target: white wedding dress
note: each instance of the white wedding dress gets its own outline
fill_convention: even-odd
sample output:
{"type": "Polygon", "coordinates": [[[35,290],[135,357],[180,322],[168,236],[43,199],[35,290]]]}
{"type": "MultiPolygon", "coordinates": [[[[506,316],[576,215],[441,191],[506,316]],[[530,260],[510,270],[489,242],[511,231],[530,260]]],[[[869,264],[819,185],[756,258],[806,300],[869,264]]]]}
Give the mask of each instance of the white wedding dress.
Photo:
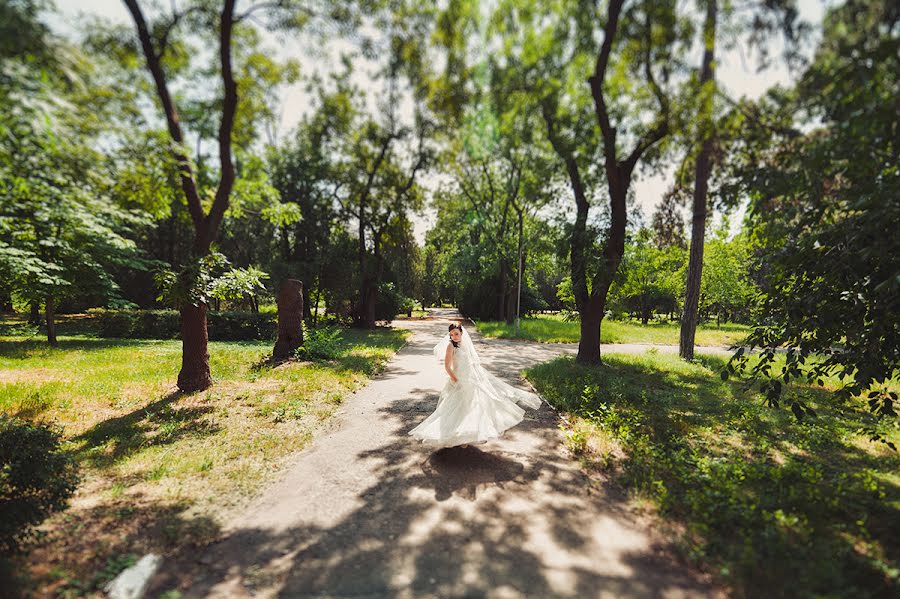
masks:
{"type": "MultiPolygon", "coordinates": [[[[542,400],[536,395],[510,385],[490,373],[482,366],[467,331],[463,330],[463,336],[458,347],[453,348],[452,369],[458,380],[456,384],[449,377],[440,394],[435,411],[407,434],[429,444],[443,447],[482,442],[498,437],[506,430],[523,421],[525,410],[517,402],[533,409],[539,409],[542,400]]],[[[434,347],[434,354],[443,359],[449,340],[449,335],[434,347]]]]}

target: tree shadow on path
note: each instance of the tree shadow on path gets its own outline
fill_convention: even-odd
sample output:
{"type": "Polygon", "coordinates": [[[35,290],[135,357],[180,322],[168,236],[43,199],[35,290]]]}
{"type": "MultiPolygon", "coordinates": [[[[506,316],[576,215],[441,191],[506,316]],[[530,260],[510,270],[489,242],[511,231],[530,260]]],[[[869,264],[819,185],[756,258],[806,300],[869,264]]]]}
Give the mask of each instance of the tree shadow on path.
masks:
{"type": "MultiPolygon", "coordinates": [[[[436,390],[413,387],[374,411],[380,440],[375,447],[357,452],[351,461],[362,474],[348,505],[335,496],[332,513],[325,513],[334,479],[339,479],[341,492],[349,485],[342,471],[317,473],[317,486],[297,495],[293,513],[282,522],[260,526],[244,524],[199,557],[185,554],[154,583],[154,594],[178,587],[186,597],[498,597],[702,597],[722,595],[693,572],[673,562],[666,549],[655,544],[619,496],[590,487],[585,476],[561,450],[557,416],[546,404],[499,440],[477,446],[432,450],[415,442],[405,434],[435,408],[436,390]]],[[[425,339],[403,350],[404,355],[424,359],[434,341],[425,339]]]]}

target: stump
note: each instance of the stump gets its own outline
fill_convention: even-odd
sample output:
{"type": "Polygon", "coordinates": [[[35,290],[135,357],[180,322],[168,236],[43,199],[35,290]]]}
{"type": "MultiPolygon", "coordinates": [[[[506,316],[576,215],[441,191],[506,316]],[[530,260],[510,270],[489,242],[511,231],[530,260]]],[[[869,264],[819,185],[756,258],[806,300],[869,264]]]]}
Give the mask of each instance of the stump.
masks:
{"type": "Polygon", "coordinates": [[[278,320],[278,336],[273,352],[273,361],[280,361],[293,356],[294,351],[303,344],[303,330],[302,326],[303,310],[303,285],[301,281],[293,279],[287,279],[282,283],[277,300],[278,320]]]}

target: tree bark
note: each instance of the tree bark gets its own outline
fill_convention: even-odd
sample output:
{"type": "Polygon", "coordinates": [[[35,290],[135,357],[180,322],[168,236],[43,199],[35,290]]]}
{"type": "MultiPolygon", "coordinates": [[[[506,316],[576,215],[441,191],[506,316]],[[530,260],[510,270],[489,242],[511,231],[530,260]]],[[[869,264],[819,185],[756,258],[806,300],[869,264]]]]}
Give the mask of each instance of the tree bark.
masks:
{"type": "Polygon", "coordinates": [[[38,302],[32,301],[30,304],[30,313],[29,317],[28,324],[35,325],[40,325],[40,306],[38,302]]]}
{"type": "MultiPolygon", "coordinates": [[[[228,205],[235,178],[235,168],[232,158],[231,139],[238,100],[237,86],[233,76],[231,45],[236,0],[224,0],[219,22],[219,56],[223,88],[222,113],[218,133],[218,148],[220,176],[214,199],[208,214],[204,212],[193,167],[184,146],[185,140],[176,106],[169,90],[162,59],[165,52],[168,34],[184,13],[176,14],[161,39],[154,40],[137,0],[123,0],[134,20],[141,48],[163,109],[169,134],[173,141],[172,152],[178,163],[180,179],[195,232],[193,248],[195,259],[208,254],[228,205]]],[[[181,309],[181,325],[183,345],[182,368],[178,376],[178,387],[183,391],[193,391],[207,388],[212,382],[209,366],[206,314],[208,307],[204,302],[198,306],[188,305],[181,309]]]]}
{"type": "Polygon", "coordinates": [[[605,306],[601,306],[599,302],[590,302],[580,314],[581,318],[580,323],[580,338],[578,352],[575,360],[581,363],[595,365],[600,364],[600,330],[603,313],[605,306]]]}
{"type": "Polygon", "coordinates": [[[52,296],[48,296],[46,300],[45,311],[45,315],[48,339],[49,344],[54,347],[58,345],[54,318],[55,316],[55,300],[52,296]]]}
{"type": "MultiPolygon", "coordinates": [[[[597,57],[594,72],[588,79],[603,143],[604,167],[610,199],[611,223],[602,253],[603,259],[600,267],[591,280],[590,293],[587,284],[586,256],[591,247],[585,230],[589,207],[574,152],[558,134],[555,121],[555,109],[548,100],[542,103],[542,112],[548,128],[548,136],[554,149],[565,164],[575,196],[577,211],[571,242],[571,262],[573,291],[582,322],[577,361],[588,364],[600,364],[600,329],[609,288],[623,256],[627,213],[626,200],[634,169],[645,152],[669,133],[669,101],[653,76],[649,46],[645,51],[644,70],[648,85],[659,104],[659,112],[656,123],[637,141],[631,151],[624,159],[620,159],[617,148],[617,129],[611,123],[603,87],[624,0],[611,0],[608,6],[603,41],[597,57]]],[[[647,18],[646,33],[649,43],[651,22],[647,18]]]]}
{"type": "Polygon", "coordinates": [[[282,361],[292,356],[296,349],[303,345],[303,314],[304,310],[303,289],[303,283],[295,279],[287,279],[282,283],[277,300],[278,312],[278,336],[273,352],[273,361],[282,361]]]}
{"type": "Polygon", "coordinates": [[[13,301],[10,293],[6,292],[0,298],[0,311],[6,312],[10,313],[14,311],[13,301]]]}
{"type": "Polygon", "coordinates": [[[692,229],[684,308],[681,323],[679,346],[679,356],[686,360],[692,360],[694,356],[695,335],[698,322],[698,310],[701,285],[706,222],[707,218],[707,201],[708,183],[712,168],[711,159],[714,143],[713,119],[712,110],[715,81],[714,59],[717,11],[717,0],[708,0],[704,28],[705,49],[702,62],[700,81],[702,98],[701,109],[701,124],[704,128],[702,145],[696,161],[692,216],[692,229]]]}
{"type": "Polygon", "coordinates": [[[184,392],[192,392],[207,389],[212,383],[212,379],[209,364],[207,318],[208,305],[202,302],[197,305],[186,303],[181,309],[182,364],[177,381],[178,388],[184,392]]]}

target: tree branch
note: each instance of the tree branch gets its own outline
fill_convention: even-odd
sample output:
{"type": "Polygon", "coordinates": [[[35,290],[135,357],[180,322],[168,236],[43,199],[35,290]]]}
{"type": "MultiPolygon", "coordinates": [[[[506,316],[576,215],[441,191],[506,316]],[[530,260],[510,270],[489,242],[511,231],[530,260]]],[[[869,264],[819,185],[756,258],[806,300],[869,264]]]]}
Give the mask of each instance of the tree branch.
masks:
{"type": "Polygon", "coordinates": [[[616,129],[611,126],[608,109],[603,92],[603,85],[615,36],[617,32],[619,17],[625,0],[611,0],[608,9],[607,20],[604,26],[604,38],[597,59],[594,72],[588,79],[595,105],[595,111],[603,137],[605,154],[608,160],[616,161],[616,129]]]}
{"type": "Polygon", "coordinates": [[[222,114],[218,136],[220,167],[220,179],[213,204],[205,221],[207,228],[205,232],[206,239],[201,240],[201,244],[208,246],[217,231],[228,205],[235,178],[235,170],[232,158],[231,138],[238,100],[237,85],[234,79],[231,52],[231,41],[234,22],[234,11],[236,0],[225,0],[220,20],[220,58],[224,91],[222,114]]]}
{"type": "Polygon", "coordinates": [[[203,226],[204,215],[190,159],[184,149],[184,137],[181,127],[178,112],[171,97],[159,57],[155,51],[146,21],[137,0],[123,0],[126,6],[130,12],[134,20],[143,52],[156,87],[157,93],[163,108],[169,133],[175,144],[172,151],[178,163],[180,178],[191,218],[196,230],[203,226]]]}
{"type": "Polygon", "coordinates": [[[195,5],[180,13],[173,11],[172,19],[168,25],[165,28],[162,35],[158,41],[158,48],[156,53],[157,59],[161,61],[167,48],[169,36],[174,29],[184,17],[193,12],[197,12],[201,10],[201,7],[195,5]]]}

